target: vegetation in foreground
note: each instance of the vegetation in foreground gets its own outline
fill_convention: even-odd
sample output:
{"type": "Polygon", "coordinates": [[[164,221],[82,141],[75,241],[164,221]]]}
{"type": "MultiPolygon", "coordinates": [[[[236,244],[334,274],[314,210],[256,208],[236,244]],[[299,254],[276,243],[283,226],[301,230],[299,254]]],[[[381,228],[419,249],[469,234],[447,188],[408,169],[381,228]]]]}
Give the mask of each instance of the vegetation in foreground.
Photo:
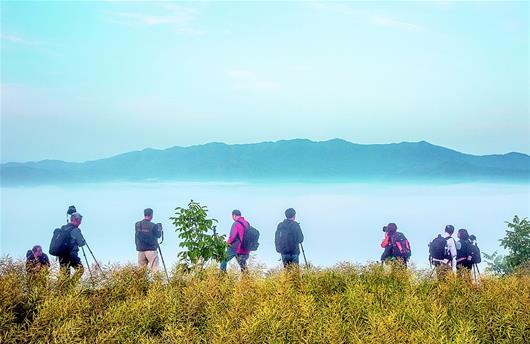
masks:
{"type": "Polygon", "coordinates": [[[0,260],[0,343],[9,343],[294,343],[530,343],[530,276],[526,273],[503,276],[485,276],[478,284],[452,277],[440,282],[430,278],[428,271],[409,271],[396,267],[339,265],[329,269],[320,269],[264,272],[255,267],[249,275],[243,275],[232,271],[224,276],[213,267],[194,273],[174,271],[169,282],[163,279],[150,279],[143,271],[131,266],[110,268],[96,282],[87,279],[75,286],[61,286],[56,282],[55,273],[42,285],[36,282],[28,287],[23,264],[5,257],[0,260]]]}

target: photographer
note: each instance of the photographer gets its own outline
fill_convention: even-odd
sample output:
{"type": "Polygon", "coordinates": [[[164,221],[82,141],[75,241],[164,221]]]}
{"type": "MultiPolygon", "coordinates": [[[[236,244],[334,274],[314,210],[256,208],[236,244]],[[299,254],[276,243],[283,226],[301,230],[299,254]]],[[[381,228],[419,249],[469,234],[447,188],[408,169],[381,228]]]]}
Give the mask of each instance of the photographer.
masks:
{"type": "Polygon", "coordinates": [[[153,215],[153,211],[150,207],[144,210],[144,219],[135,224],[135,237],[136,249],[138,252],[138,265],[141,267],[146,267],[152,272],[158,272],[158,268],[159,264],[158,259],[158,238],[160,238],[162,233],[162,228],[161,224],[156,224],[152,222],[153,215]]]}
{"type": "Polygon", "coordinates": [[[382,228],[385,234],[385,237],[380,246],[385,249],[384,250],[381,256],[381,261],[384,262],[390,260],[399,260],[406,265],[410,257],[411,253],[410,245],[403,233],[397,231],[397,225],[394,223],[390,223],[386,226],[382,228]]]}

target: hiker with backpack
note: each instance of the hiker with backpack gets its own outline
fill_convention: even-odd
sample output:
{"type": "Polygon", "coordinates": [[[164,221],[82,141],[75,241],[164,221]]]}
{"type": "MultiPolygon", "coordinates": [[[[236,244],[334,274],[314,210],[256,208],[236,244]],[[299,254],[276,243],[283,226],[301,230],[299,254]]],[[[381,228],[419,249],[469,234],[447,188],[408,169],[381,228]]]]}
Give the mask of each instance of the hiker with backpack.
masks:
{"type": "Polygon", "coordinates": [[[452,236],[454,232],[454,226],[450,225],[446,225],[443,236],[440,234],[430,242],[429,247],[429,259],[431,264],[434,265],[438,277],[441,277],[453,269],[456,269],[455,261],[457,254],[456,240],[452,236]]]}
{"type": "Polygon", "coordinates": [[[299,223],[295,221],[296,212],[293,208],[289,208],[285,212],[286,219],[279,223],[275,235],[275,243],[276,251],[281,254],[281,257],[284,268],[286,268],[291,265],[299,265],[300,244],[304,241],[304,237],[299,223]]]}
{"type": "Polygon", "coordinates": [[[411,255],[411,251],[410,244],[407,239],[403,233],[397,231],[397,225],[394,223],[390,223],[386,226],[382,228],[385,233],[385,237],[381,244],[381,246],[384,250],[380,258],[382,262],[390,261],[394,260],[398,260],[406,266],[409,259],[411,255]]]}
{"type": "Polygon", "coordinates": [[[457,235],[459,239],[457,246],[457,250],[456,265],[458,270],[466,269],[468,272],[471,271],[473,265],[472,260],[472,244],[468,233],[466,229],[459,229],[457,235]]]}
{"type": "Polygon", "coordinates": [[[61,269],[61,273],[68,277],[70,276],[70,268],[75,268],[74,278],[73,276],[74,281],[78,279],[82,276],[84,269],[79,256],[78,257],[79,247],[85,246],[86,242],[79,227],[82,221],[82,215],[76,212],[70,215],[69,223],[55,230],[52,239],[49,252],[50,254],[58,257],[61,269]]]}
{"type": "Polygon", "coordinates": [[[232,220],[234,221],[231,227],[229,238],[227,240],[228,247],[226,253],[226,259],[220,263],[220,269],[222,272],[226,272],[228,263],[231,259],[235,257],[239,265],[242,272],[246,271],[247,267],[247,261],[249,257],[250,251],[249,247],[244,247],[243,243],[245,239],[245,233],[250,227],[249,222],[244,218],[239,210],[236,209],[232,211],[232,220]]]}
{"type": "Polygon", "coordinates": [[[147,267],[149,271],[156,273],[158,270],[159,263],[158,258],[158,249],[159,247],[158,240],[162,235],[162,230],[161,226],[152,222],[153,214],[153,210],[147,207],[144,211],[144,219],[135,223],[135,243],[138,254],[138,263],[139,267],[147,267]]]}

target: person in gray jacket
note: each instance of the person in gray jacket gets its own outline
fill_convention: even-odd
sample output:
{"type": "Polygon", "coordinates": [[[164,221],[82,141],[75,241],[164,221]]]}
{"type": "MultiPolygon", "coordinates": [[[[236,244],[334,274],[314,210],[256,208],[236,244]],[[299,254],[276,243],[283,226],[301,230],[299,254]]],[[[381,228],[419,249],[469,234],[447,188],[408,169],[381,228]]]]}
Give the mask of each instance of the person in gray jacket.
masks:
{"type": "Polygon", "coordinates": [[[86,243],[84,238],[79,227],[82,221],[82,215],[76,212],[70,215],[70,222],[62,227],[62,229],[70,230],[70,251],[67,255],[59,256],[59,261],[62,273],[67,276],[70,276],[71,268],[75,268],[74,280],[78,279],[82,276],[84,269],[79,256],[79,248],[85,245],[86,243]]]}
{"type": "Polygon", "coordinates": [[[284,267],[287,267],[292,264],[297,265],[299,264],[300,245],[303,241],[304,237],[301,229],[299,223],[295,221],[296,213],[293,208],[289,208],[285,212],[286,219],[282,222],[278,224],[276,233],[275,234],[275,244],[277,252],[280,253],[284,267]]]}

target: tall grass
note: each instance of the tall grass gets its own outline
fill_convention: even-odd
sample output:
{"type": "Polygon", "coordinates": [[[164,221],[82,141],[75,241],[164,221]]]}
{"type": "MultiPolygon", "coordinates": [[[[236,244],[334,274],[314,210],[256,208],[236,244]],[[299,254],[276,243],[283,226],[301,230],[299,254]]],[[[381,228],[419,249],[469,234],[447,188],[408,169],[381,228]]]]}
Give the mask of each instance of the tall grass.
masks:
{"type": "Polygon", "coordinates": [[[501,277],[486,276],[476,283],[452,277],[440,282],[430,278],[428,272],[404,270],[398,267],[338,265],[333,268],[316,270],[266,272],[257,269],[246,276],[232,271],[223,276],[214,267],[193,275],[174,271],[169,283],[159,278],[151,279],[142,271],[130,266],[109,269],[104,277],[99,277],[94,288],[88,279],[74,286],[61,285],[52,277],[46,283],[27,285],[22,263],[3,257],[0,261],[0,343],[299,343],[528,343],[530,339],[530,277],[524,274],[501,277]]]}

